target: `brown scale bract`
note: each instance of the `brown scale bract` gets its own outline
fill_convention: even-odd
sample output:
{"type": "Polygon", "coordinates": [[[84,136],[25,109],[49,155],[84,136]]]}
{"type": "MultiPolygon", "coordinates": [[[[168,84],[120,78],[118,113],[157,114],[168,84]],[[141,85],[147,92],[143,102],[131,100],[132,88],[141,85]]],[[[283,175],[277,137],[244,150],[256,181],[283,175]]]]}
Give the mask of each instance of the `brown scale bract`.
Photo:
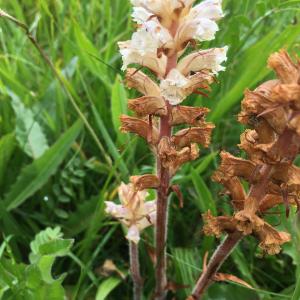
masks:
{"type": "Polygon", "coordinates": [[[152,126],[150,126],[149,122],[146,121],[138,118],[122,115],[120,118],[121,122],[121,126],[120,130],[123,132],[128,132],[136,134],[140,136],[146,140],[149,144],[155,145],[158,143],[159,139],[159,133],[156,127],[152,126]]]}
{"type": "Polygon", "coordinates": [[[171,138],[172,143],[177,147],[182,148],[188,146],[189,146],[193,143],[201,144],[202,146],[207,147],[208,147],[210,143],[212,130],[213,130],[215,126],[211,123],[203,123],[201,126],[197,127],[193,127],[185,129],[179,131],[174,135],[171,138]]]}
{"type": "Polygon", "coordinates": [[[149,189],[155,189],[159,187],[160,183],[159,178],[155,175],[150,174],[146,174],[144,175],[136,176],[132,176],[130,177],[130,181],[133,185],[138,191],[149,189]]]}

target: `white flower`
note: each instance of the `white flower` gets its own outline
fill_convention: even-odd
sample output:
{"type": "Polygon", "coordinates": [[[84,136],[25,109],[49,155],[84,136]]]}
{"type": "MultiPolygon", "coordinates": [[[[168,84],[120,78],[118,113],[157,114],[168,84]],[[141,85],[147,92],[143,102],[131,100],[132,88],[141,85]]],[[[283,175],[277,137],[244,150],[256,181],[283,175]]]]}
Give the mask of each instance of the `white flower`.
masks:
{"type": "Polygon", "coordinates": [[[187,18],[192,18],[190,19],[197,18],[204,18],[217,21],[223,17],[222,4],[222,0],[206,0],[192,8],[187,18]]]}
{"type": "Polygon", "coordinates": [[[221,48],[215,48],[201,51],[193,53],[187,56],[180,61],[177,68],[182,74],[186,76],[191,72],[199,72],[202,70],[206,70],[212,73],[212,74],[216,74],[221,71],[224,71],[226,68],[221,65],[227,58],[227,54],[228,46],[221,48]]]}
{"type": "Polygon", "coordinates": [[[191,9],[189,13],[185,16],[181,25],[178,31],[177,38],[176,36],[177,45],[184,47],[186,43],[192,39],[196,39],[202,41],[214,40],[216,32],[220,29],[216,23],[216,21],[223,17],[223,13],[221,5],[221,0],[208,0],[203,2],[191,9]]]}
{"type": "Polygon", "coordinates": [[[167,100],[168,100],[171,105],[176,105],[182,102],[186,96],[184,92],[184,87],[188,84],[188,80],[176,69],[172,69],[169,73],[166,79],[162,80],[160,85],[161,91],[161,95],[167,100]]]}
{"type": "MultiPolygon", "coordinates": [[[[148,13],[149,13],[156,16],[160,19],[162,25],[168,28],[172,25],[172,20],[177,17],[178,18],[180,17],[180,13],[179,15],[177,10],[182,9],[182,11],[189,10],[191,5],[195,0],[131,0],[131,3],[136,7],[141,7],[148,11],[148,13]],[[177,14],[175,12],[176,10],[177,14]]],[[[140,17],[136,18],[140,20],[140,17]]]]}
{"type": "Polygon", "coordinates": [[[158,52],[162,47],[166,47],[172,44],[173,40],[169,32],[156,20],[151,20],[144,23],[138,31],[134,33],[131,40],[124,42],[119,42],[120,52],[122,56],[123,61],[123,65],[122,70],[125,70],[130,64],[137,63],[149,68],[153,71],[160,75],[164,74],[167,59],[164,55],[158,56],[158,52]]]}
{"type": "Polygon", "coordinates": [[[108,201],[105,202],[106,206],[105,212],[109,214],[118,219],[128,228],[128,232],[126,236],[127,239],[134,242],[134,243],[138,243],[140,236],[140,232],[144,229],[154,224],[155,224],[156,214],[156,201],[149,201],[145,202],[145,198],[149,195],[146,191],[135,191],[133,184],[127,184],[122,183],[118,190],[119,197],[121,204],[115,204],[114,202],[108,201]]]}
{"type": "Polygon", "coordinates": [[[146,8],[140,7],[134,7],[133,10],[132,16],[134,21],[138,23],[138,24],[142,24],[150,20],[154,15],[150,12],[145,9],[146,8]]]}

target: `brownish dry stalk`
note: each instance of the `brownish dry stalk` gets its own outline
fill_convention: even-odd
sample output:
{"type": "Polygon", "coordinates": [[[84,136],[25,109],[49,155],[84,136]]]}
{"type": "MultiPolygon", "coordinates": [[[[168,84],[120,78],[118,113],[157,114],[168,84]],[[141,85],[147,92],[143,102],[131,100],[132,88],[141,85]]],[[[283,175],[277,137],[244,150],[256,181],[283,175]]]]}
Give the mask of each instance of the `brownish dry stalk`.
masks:
{"type": "Polygon", "coordinates": [[[263,84],[253,92],[247,91],[246,96],[242,104],[242,113],[238,116],[241,122],[252,126],[255,130],[247,130],[242,134],[240,148],[247,153],[249,160],[237,158],[225,152],[221,153],[222,163],[212,179],[224,185],[231,197],[235,212],[234,216],[228,216],[212,217],[209,211],[204,217],[207,223],[204,229],[205,234],[219,236],[223,233],[227,233],[227,236],[211,257],[209,264],[205,266],[202,273],[193,290],[192,295],[187,299],[200,300],[209,286],[217,277],[217,272],[235,247],[243,237],[251,234],[260,240],[260,248],[271,255],[280,253],[280,246],[290,240],[290,235],[285,232],[279,232],[263,219],[265,211],[279,204],[285,204],[287,217],[289,213],[289,203],[297,204],[299,210],[300,169],[292,164],[300,150],[299,121],[300,63],[295,64],[284,50],[272,55],[269,60],[269,66],[274,69],[279,79],[267,82],[263,84]],[[247,197],[239,178],[248,181],[251,185],[247,197]]]}

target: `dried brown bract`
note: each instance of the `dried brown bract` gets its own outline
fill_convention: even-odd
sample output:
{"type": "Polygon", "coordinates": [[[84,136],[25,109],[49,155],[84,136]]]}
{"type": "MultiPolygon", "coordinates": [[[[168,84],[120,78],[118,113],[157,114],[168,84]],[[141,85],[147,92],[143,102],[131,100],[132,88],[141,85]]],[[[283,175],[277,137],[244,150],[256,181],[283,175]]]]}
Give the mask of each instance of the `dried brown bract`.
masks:
{"type": "Polygon", "coordinates": [[[157,176],[155,175],[149,174],[145,174],[147,175],[136,176],[132,176],[130,177],[130,181],[136,189],[140,191],[142,190],[151,189],[155,189],[159,187],[160,183],[160,182],[157,176]]]}

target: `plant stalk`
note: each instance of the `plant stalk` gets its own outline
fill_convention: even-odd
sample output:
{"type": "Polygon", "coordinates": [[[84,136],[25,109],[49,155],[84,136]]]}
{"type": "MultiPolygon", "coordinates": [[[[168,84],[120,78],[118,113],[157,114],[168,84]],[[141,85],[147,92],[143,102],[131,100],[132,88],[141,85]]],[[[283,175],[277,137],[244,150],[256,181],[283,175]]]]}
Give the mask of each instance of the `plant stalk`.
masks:
{"type": "Polygon", "coordinates": [[[192,299],[198,300],[203,296],[207,288],[213,280],[214,276],[227,258],[231,253],[235,247],[243,237],[243,233],[237,231],[228,235],[221,244],[216,250],[211,258],[206,270],[202,273],[192,293],[192,299]]]}
{"type": "Polygon", "coordinates": [[[143,280],[140,273],[139,256],[138,245],[131,241],[130,241],[129,245],[130,259],[130,268],[131,276],[133,281],[134,287],[133,293],[134,295],[133,299],[136,300],[140,300],[142,299],[143,281],[143,280]]]}
{"type": "MultiPolygon", "coordinates": [[[[166,274],[167,264],[166,250],[167,234],[168,212],[168,198],[170,183],[170,176],[168,168],[165,168],[161,160],[158,155],[157,160],[157,175],[160,181],[160,186],[157,190],[157,210],[156,233],[156,250],[156,267],[155,271],[156,279],[155,296],[155,300],[161,300],[165,299],[167,292],[167,278],[166,274]]],[[[160,140],[164,137],[171,137],[172,131],[172,127],[170,124],[171,106],[167,100],[166,102],[168,113],[167,115],[160,118],[160,140]]],[[[167,76],[170,71],[177,66],[177,53],[168,58],[167,66],[165,76],[167,76]]]]}

